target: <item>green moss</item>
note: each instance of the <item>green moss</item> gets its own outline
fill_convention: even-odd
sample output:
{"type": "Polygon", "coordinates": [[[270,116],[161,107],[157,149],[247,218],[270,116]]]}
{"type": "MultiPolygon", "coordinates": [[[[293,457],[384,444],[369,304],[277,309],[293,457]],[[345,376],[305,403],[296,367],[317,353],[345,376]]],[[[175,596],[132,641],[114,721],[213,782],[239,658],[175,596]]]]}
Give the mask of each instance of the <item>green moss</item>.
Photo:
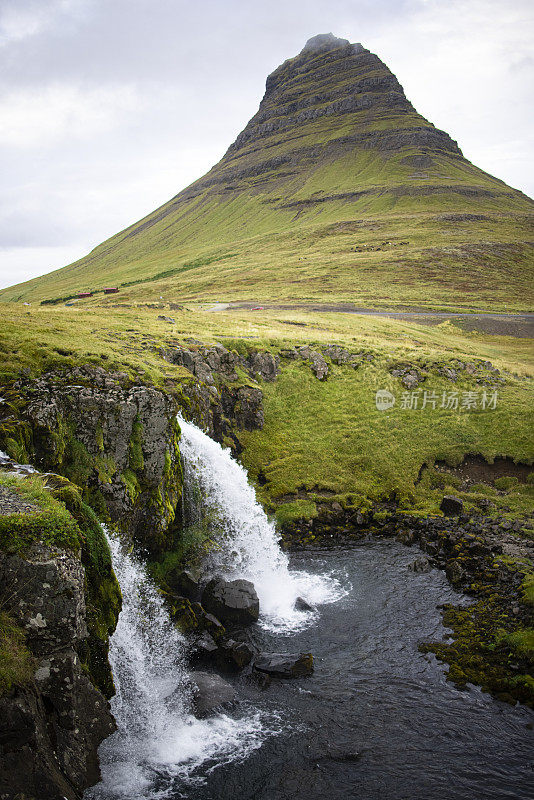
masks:
{"type": "Polygon", "coordinates": [[[0,609],[0,697],[8,692],[15,686],[22,686],[31,681],[35,667],[35,661],[25,644],[25,633],[22,628],[16,625],[8,614],[0,609]]]}
{"type": "Polygon", "coordinates": [[[530,572],[526,574],[521,586],[522,592],[522,600],[527,604],[534,607],[534,572],[530,572]]]}
{"type": "Polygon", "coordinates": [[[111,456],[97,456],[94,461],[94,464],[97,470],[100,483],[111,483],[113,476],[116,474],[117,470],[116,464],[111,456]]]}
{"type": "Polygon", "coordinates": [[[513,633],[503,633],[497,636],[497,641],[499,645],[503,645],[510,648],[513,654],[518,657],[527,659],[534,664],[534,628],[527,628],[514,631],[513,633]]]}
{"type": "Polygon", "coordinates": [[[103,430],[101,422],[98,422],[96,428],[96,442],[98,449],[101,453],[104,452],[104,441],[103,430]]]}
{"type": "Polygon", "coordinates": [[[286,526],[294,522],[305,519],[311,519],[317,517],[317,508],[314,501],[306,499],[297,499],[297,500],[285,503],[277,507],[275,514],[277,523],[282,527],[286,526]]]}
{"type": "Polygon", "coordinates": [[[172,459],[168,447],[165,452],[164,472],[164,476],[167,481],[171,479],[172,475],[172,459]]]}
{"type": "Polygon", "coordinates": [[[141,487],[137,476],[130,468],[121,473],[121,480],[126,487],[130,500],[134,503],[141,492],[141,487]]]}
{"type": "Polygon", "coordinates": [[[503,596],[481,588],[483,596],[468,608],[447,606],[444,612],[444,624],[452,629],[454,640],[451,644],[442,642],[420,645],[422,652],[432,652],[449,664],[448,678],[460,688],[465,688],[468,683],[478,685],[498,698],[511,703],[518,701],[534,707],[534,681],[524,679],[532,670],[532,630],[521,628],[519,623],[510,612],[509,606],[503,596]]]}
{"type": "Polygon", "coordinates": [[[150,572],[158,584],[164,586],[167,581],[167,575],[176,568],[185,569],[189,567],[197,567],[208,552],[215,546],[212,529],[208,521],[204,520],[203,522],[180,530],[175,534],[175,540],[172,548],[161,554],[159,558],[149,563],[150,572]]]}
{"type": "Polygon", "coordinates": [[[108,660],[108,639],[116,626],[122,602],[120,588],[113,571],[110,550],[103,530],[93,509],[83,502],[79,488],[71,484],[67,485],[61,484],[61,479],[55,478],[59,485],[48,489],[55,499],[64,503],[66,508],[74,518],[81,532],[81,559],[85,569],[86,618],[89,637],[82,647],[81,658],[94,685],[108,698],[114,694],[113,680],[108,660]]]}
{"type": "Polygon", "coordinates": [[[104,496],[99,488],[92,486],[86,486],[83,491],[83,496],[84,500],[96,513],[100,519],[106,522],[110,521],[110,517],[104,496]]]}
{"type": "Polygon", "coordinates": [[[142,446],[143,444],[143,426],[138,416],[132,425],[132,432],[129,444],[129,465],[130,469],[137,472],[141,472],[144,468],[144,459],[142,446]]]}
{"type": "Polygon", "coordinates": [[[62,504],[55,501],[45,489],[41,479],[33,476],[24,478],[14,475],[0,474],[0,486],[5,486],[17,492],[25,499],[38,505],[41,511],[32,513],[0,515],[0,548],[6,551],[24,553],[33,543],[37,542],[78,551],[81,541],[80,529],[73,518],[62,504]]]}
{"type": "Polygon", "coordinates": [[[94,459],[87,450],[84,444],[75,437],[73,430],[69,426],[67,437],[65,443],[64,456],[61,464],[63,473],[67,477],[74,483],[81,487],[85,487],[94,468],[94,459]]]}
{"type": "Polygon", "coordinates": [[[518,481],[517,477],[509,476],[504,476],[499,478],[494,481],[494,486],[499,490],[503,491],[507,491],[511,489],[517,485],[518,481]]]}
{"type": "Polygon", "coordinates": [[[112,567],[111,555],[105,535],[93,511],[87,505],[82,505],[84,540],[82,550],[82,560],[86,573],[86,594],[88,638],[86,663],[93,682],[108,699],[114,692],[113,679],[108,660],[109,637],[115,629],[122,603],[122,595],[112,567]]]}
{"type": "MultiPolygon", "coordinates": [[[[93,510],[83,502],[79,488],[59,476],[47,478],[49,485],[45,485],[42,478],[34,476],[24,478],[12,475],[0,475],[0,485],[8,487],[41,508],[40,512],[0,516],[0,547],[10,552],[23,553],[35,542],[79,551],[85,570],[86,619],[89,637],[80,646],[81,660],[94,684],[109,698],[114,692],[113,681],[107,657],[109,636],[115,628],[121,605],[121,593],[112,568],[110,551],[103,531],[93,510]]],[[[10,675],[15,674],[20,682],[32,663],[23,645],[23,637],[6,621],[0,618],[0,687],[12,685],[10,675]]]]}
{"type": "Polygon", "coordinates": [[[26,449],[23,443],[11,437],[7,437],[4,441],[5,452],[18,463],[24,464],[29,463],[29,457],[26,449]]]}
{"type": "Polygon", "coordinates": [[[189,600],[185,598],[172,598],[170,605],[170,611],[174,622],[182,633],[187,633],[198,629],[199,626],[197,616],[195,613],[189,600]]]}

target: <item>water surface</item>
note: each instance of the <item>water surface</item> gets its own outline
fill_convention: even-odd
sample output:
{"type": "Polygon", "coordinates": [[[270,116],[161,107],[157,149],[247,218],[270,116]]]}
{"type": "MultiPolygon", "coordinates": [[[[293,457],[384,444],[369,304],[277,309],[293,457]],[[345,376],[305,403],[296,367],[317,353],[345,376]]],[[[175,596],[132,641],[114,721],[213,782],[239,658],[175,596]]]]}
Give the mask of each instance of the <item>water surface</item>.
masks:
{"type": "Polygon", "coordinates": [[[444,679],[446,668],[432,656],[419,653],[417,643],[446,636],[437,604],[460,600],[440,570],[424,574],[415,574],[407,568],[418,552],[395,542],[379,542],[342,550],[298,554],[290,566],[315,573],[336,572],[353,589],[336,603],[322,607],[316,624],[291,636],[279,636],[257,628],[247,634],[258,646],[271,651],[313,651],[316,667],[313,678],[290,681],[274,681],[266,691],[250,687],[242,677],[237,684],[242,697],[264,711],[278,710],[286,727],[279,735],[270,737],[242,763],[221,767],[208,774],[206,763],[196,775],[205,777],[204,785],[178,787],[168,796],[224,800],[348,800],[413,800],[416,796],[430,800],[530,800],[533,796],[533,754],[532,711],[498,702],[476,689],[460,692],[444,679]]]}

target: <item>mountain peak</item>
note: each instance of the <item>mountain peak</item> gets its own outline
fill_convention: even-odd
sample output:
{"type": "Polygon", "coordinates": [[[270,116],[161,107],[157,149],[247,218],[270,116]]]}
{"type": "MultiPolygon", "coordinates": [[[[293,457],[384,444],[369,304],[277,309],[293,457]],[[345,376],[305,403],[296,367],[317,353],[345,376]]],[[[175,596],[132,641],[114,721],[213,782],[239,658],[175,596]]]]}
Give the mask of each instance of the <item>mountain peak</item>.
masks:
{"type": "Polygon", "coordinates": [[[336,37],[333,33],[320,34],[313,37],[308,40],[301,53],[305,53],[311,51],[326,51],[350,45],[349,40],[336,37]]]}
{"type": "Polygon", "coordinates": [[[415,110],[393,72],[374,52],[328,32],[312,37],[300,52],[282,63],[267,77],[265,94],[258,109],[219,162],[211,170],[151,214],[105,242],[78,263],[19,288],[0,293],[1,297],[58,299],[100,286],[118,285],[125,295],[146,302],[148,298],[221,297],[229,298],[332,297],[370,302],[400,298],[410,304],[436,300],[480,304],[498,287],[502,297],[511,298],[533,256],[527,226],[533,202],[472,165],[447,133],[438,129],[415,110]]]}

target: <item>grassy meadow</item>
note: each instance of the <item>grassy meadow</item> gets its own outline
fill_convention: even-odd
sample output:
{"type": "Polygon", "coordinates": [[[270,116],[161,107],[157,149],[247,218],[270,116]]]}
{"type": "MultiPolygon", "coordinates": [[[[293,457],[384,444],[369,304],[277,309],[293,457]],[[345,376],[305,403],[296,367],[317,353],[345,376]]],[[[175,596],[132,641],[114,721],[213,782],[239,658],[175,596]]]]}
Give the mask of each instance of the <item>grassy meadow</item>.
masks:
{"type": "MultiPolygon", "coordinates": [[[[274,383],[259,382],[264,395],[265,424],[263,430],[238,432],[245,449],[241,457],[267,509],[276,514],[281,522],[315,515],[318,503],[337,501],[360,510],[392,497],[405,509],[418,513],[437,512],[443,492],[443,476],[436,478],[432,470],[435,460],[457,465],[466,454],[481,454],[488,462],[501,455],[530,465],[534,462],[533,422],[533,365],[531,341],[464,331],[448,322],[432,327],[400,320],[335,313],[312,314],[301,311],[211,311],[209,305],[192,305],[181,311],[124,307],[28,307],[6,305],[0,339],[2,385],[11,385],[23,373],[34,376],[51,369],[90,363],[128,372],[131,376],[176,392],[193,378],[185,368],[166,362],[163,351],[191,337],[208,344],[218,342],[230,349],[265,348],[276,354],[288,348],[308,344],[318,347],[333,343],[360,354],[358,368],[329,364],[328,380],[318,381],[306,362],[282,359],[280,375],[274,383]],[[404,385],[389,370],[406,364],[417,369],[422,378],[417,409],[403,408],[404,385]],[[452,391],[477,393],[477,408],[440,409],[442,396],[452,391]],[[396,404],[386,412],[376,410],[375,392],[384,388],[395,394],[396,404]],[[444,369],[457,367],[459,363],[475,365],[474,374],[460,370],[454,383],[444,376],[444,369]],[[489,397],[497,390],[496,408],[480,408],[483,391],[489,397]],[[424,391],[437,397],[436,407],[421,408],[424,391]],[[172,325],[156,318],[162,313],[174,315],[172,325]],[[431,468],[419,476],[424,463],[431,468]]],[[[475,508],[480,496],[489,494],[496,510],[522,513],[532,507],[534,488],[530,483],[517,482],[503,490],[482,487],[463,494],[467,505],[475,508]]],[[[452,475],[445,478],[452,492],[458,493],[459,480],[452,475]]]]}

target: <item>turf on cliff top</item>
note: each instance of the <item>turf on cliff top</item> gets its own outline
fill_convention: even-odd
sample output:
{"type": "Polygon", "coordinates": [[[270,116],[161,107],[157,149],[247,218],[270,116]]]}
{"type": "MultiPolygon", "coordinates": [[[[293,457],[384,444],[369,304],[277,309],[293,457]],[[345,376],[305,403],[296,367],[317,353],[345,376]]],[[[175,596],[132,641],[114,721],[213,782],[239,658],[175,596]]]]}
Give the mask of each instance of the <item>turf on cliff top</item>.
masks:
{"type": "Polygon", "coordinates": [[[65,268],[0,292],[2,301],[59,301],[81,292],[99,291],[86,302],[103,301],[102,287],[118,286],[122,297],[134,303],[163,297],[167,300],[283,301],[335,301],[378,307],[402,305],[469,309],[528,310],[532,305],[533,233],[534,201],[470,163],[452,138],[416,112],[396,78],[380,58],[361,46],[327,34],[312,38],[297,56],[286,61],[267,78],[265,95],[258,110],[217,165],[159,209],[94,249],[88,256],[65,268]]]}

